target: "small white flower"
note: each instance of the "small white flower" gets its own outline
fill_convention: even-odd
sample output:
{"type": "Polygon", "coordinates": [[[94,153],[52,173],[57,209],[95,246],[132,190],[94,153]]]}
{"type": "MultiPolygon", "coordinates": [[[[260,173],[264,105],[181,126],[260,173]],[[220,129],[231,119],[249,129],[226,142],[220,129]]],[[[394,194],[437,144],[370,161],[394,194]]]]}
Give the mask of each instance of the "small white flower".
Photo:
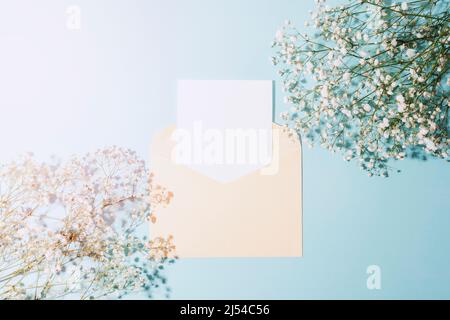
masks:
{"type": "Polygon", "coordinates": [[[278,42],[282,42],[284,39],[284,33],[280,30],[279,29],[276,33],[275,37],[278,42]]]}
{"type": "Polygon", "coordinates": [[[389,122],[388,118],[384,117],[386,118],[383,118],[383,120],[379,125],[380,128],[383,129],[387,128],[389,126],[389,122]]]}
{"type": "Polygon", "coordinates": [[[407,49],[406,52],[406,56],[409,58],[411,58],[415,56],[416,55],[416,51],[413,49],[407,49]]]}
{"type": "Polygon", "coordinates": [[[368,104],[364,104],[363,107],[364,111],[368,113],[371,111],[371,106],[368,104]]]}
{"type": "Polygon", "coordinates": [[[351,111],[350,111],[347,109],[342,109],[341,112],[349,118],[353,117],[352,116],[351,111]]]}
{"type": "Polygon", "coordinates": [[[427,149],[433,152],[437,150],[437,148],[435,144],[431,139],[425,138],[424,140],[426,148],[427,149]]]}
{"type": "Polygon", "coordinates": [[[351,74],[349,72],[345,72],[343,75],[343,80],[346,81],[350,81],[351,77],[351,74]]]}

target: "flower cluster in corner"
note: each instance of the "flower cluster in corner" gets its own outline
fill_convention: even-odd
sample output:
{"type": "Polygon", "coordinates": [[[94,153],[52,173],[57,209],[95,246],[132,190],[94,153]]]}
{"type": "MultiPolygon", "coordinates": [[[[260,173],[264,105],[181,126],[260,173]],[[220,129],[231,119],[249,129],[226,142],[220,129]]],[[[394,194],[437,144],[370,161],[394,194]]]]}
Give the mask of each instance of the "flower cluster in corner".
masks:
{"type": "Polygon", "coordinates": [[[166,265],[175,261],[173,240],[171,236],[149,240],[140,229],[150,220],[156,221],[155,210],[168,204],[173,196],[171,192],[153,182],[153,174],[146,169],[144,161],[139,159],[135,152],[115,147],[111,147],[80,157],[74,157],[65,162],[54,160],[50,163],[40,163],[31,155],[26,155],[19,160],[0,167],[0,299],[92,299],[120,297],[135,291],[145,291],[150,297],[157,286],[168,290],[162,271],[166,265]]]}
{"type": "Polygon", "coordinates": [[[341,153],[346,161],[358,159],[361,167],[370,175],[388,175],[392,168],[388,162],[393,159],[434,157],[448,159],[450,145],[449,130],[450,44],[450,2],[443,0],[417,0],[398,2],[387,0],[352,0],[341,6],[329,7],[322,0],[318,0],[317,11],[311,13],[312,20],[304,24],[316,30],[314,35],[300,33],[289,20],[277,33],[273,45],[277,51],[272,60],[283,80],[283,89],[289,109],[281,115],[287,125],[294,127],[305,139],[310,146],[317,142],[329,151],[341,153]]]}

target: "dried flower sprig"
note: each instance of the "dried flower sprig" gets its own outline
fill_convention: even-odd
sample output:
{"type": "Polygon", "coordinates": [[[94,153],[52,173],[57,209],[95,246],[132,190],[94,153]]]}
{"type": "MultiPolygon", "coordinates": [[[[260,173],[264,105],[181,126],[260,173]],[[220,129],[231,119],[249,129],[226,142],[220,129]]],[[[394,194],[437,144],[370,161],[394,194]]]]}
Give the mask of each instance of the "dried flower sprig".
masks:
{"type": "Polygon", "coordinates": [[[362,168],[372,175],[388,175],[390,168],[388,160],[427,156],[448,159],[450,145],[449,130],[449,96],[450,76],[449,72],[450,24],[450,2],[441,0],[417,0],[398,2],[387,0],[352,0],[341,6],[331,7],[324,4],[325,0],[318,0],[318,10],[312,13],[312,22],[305,22],[306,26],[312,25],[317,31],[313,36],[299,32],[289,21],[278,31],[273,46],[278,50],[272,60],[283,80],[283,89],[286,93],[285,101],[291,108],[282,114],[283,119],[300,133],[309,145],[319,142],[321,146],[333,152],[341,152],[346,160],[358,159],[362,168]]]}
{"type": "Polygon", "coordinates": [[[147,171],[144,161],[138,158],[135,152],[115,147],[110,147],[82,157],[74,157],[65,163],[56,160],[51,163],[39,163],[29,154],[19,160],[0,167],[0,299],[56,299],[60,298],[89,299],[119,297],[141,289],[151,296],[155,288],[165,285],[166,280],[161,272],[166,264],[174,262],[174,251],[173,238],[148,240],[145,235],[141,235],[140,226],[146,223],[159,207],[169,204],[173,194],[153,181],[153,175],[147,171]]]}

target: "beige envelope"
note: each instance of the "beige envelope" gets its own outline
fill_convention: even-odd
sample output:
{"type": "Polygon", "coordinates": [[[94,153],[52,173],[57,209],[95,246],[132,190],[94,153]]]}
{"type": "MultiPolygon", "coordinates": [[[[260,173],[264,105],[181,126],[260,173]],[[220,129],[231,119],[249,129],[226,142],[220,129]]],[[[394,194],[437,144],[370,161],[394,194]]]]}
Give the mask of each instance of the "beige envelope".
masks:
{"type": "Polygon", "coordinates": [[[166,187],[175,194],[171,204],[158,212],[156,224],[150,223],[150,233],[152,237],[173,235],[177,255],[181,258],[226,257],[302,257],[302,165],[301,144],[297,135],[274,124],[273,145],[273,157],[271,165],[228,183],[221,183],[194,171],[183,165],[174,164],[171,159],[171,151],[175,143],[170,139],[175,127],[167,128],[154,138],[151,149],[151,169],[155,174],[155,180],[166,187]]]}

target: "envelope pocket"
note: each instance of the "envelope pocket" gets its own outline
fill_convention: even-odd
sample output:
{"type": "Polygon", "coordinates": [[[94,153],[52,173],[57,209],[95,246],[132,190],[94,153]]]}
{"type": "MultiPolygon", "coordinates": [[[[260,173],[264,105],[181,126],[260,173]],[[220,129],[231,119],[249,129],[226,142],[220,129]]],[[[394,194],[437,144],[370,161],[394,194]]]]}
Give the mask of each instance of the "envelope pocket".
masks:
{"type": "Polygon", "coordinates": [[[274,135],[272,164],[267,167],[251,173],[231,182],[223,183],[214,180],[183,165],[175,164],[171,159],[170,153],[173,147],[170,136],[175,127],[166,129],[154,139],[151,150],[150,162],[157,181],[166,186],[175,194],[170,205],[157,213],[157,224],[150,224],[151,237],[173,235],[177,254],[182,258],[225,257],[302,257],[302,191],[301,144],[298,136],[274,124],[272,128],[278,132],[274,135]]]}

